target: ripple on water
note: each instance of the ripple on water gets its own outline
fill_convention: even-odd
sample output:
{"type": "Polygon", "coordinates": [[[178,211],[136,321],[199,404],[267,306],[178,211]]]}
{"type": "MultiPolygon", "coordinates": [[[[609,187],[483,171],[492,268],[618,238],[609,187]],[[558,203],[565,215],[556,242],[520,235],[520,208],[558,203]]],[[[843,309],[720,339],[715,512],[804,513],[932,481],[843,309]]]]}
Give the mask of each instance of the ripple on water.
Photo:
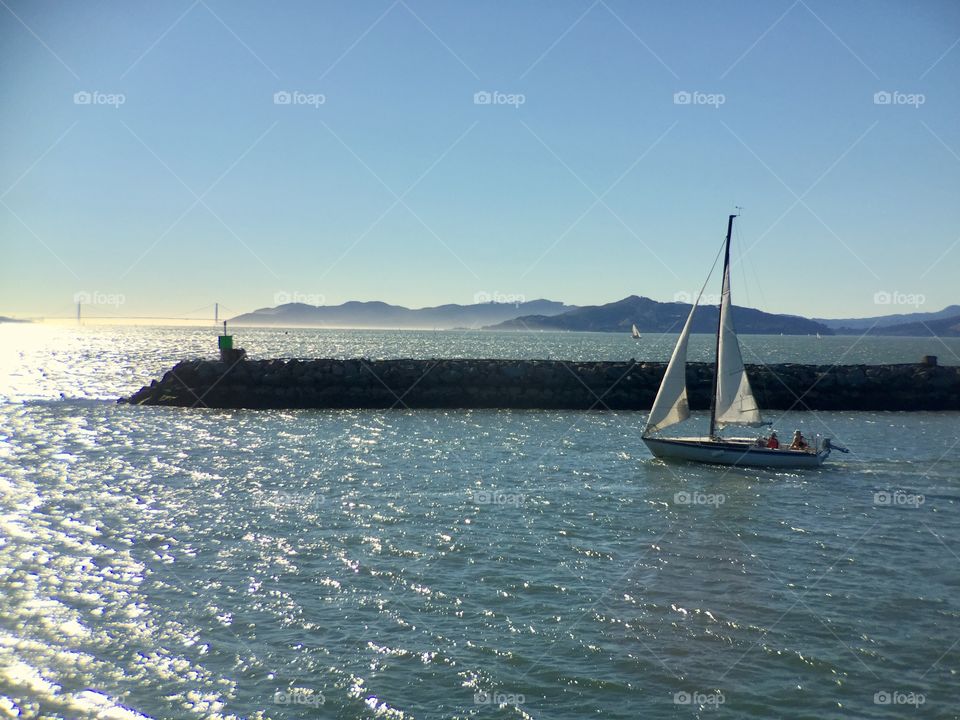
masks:
{"type": "Polygon", "coordinates": [[[500,697],[505,717],[670,716],[676,692],[725,693],[725,708],[740,717],[768,717],[794,707],[816,716],[836,715],[838,702],[857,715],[884,715],[871,701],[877,690],[924,688],[933,703],[950,696],[959,660],[948,636],[960,613],[946,552],[958,535],[956,452],[934,464],[955,439],[956,417],[823,414],[859,454],[811,475],[730,472],[641,461],[633,419],[591,413],[226,413],[173,411],[65,402],[0,406],[5,436],[0,457],[1,707],[18,708],[24,717],[306,717],[319,712],[348,717],[459,717],[483,713],[500,697]],[[875,491],[931,491],[918,507],[876,506],[875,491]],[[875,434],[909,432],[924,440],[908,460],[875,434]],[[696,507],[675,502],[680,489],[723,495],[722,504],[696,507]]]}
{"type": "MultiPolygon", "coordinates": [[[[223,707],[223,681],[188,657],[186,649],[195,644],[197,631],[162,617],[142,589],[150,572],[131,546],[137,545],[141,505],[137,498],[105,492],[93,468],[84,466],[82,455],[73,446],[89,444],[80,423],[62,423],[53,414],[43,423],[24,428],[26,437],[43,435],[44,441],[27,448],[41,452],[25,454],[22,447],[15,448],[13,462],[4,466],[10,477],[0,484],[3,512],[0,518],[0,580],[3,586],[3,627],[0,631],[0,664],[6,705],[10,714],[27,717],[130,718],[149,717],[125,705],[142,693],[135,688],[145,683],[156,693],[163,687],[177,706],[218,718],[223,707]],[[175,689],[187,678],[193,688],[175,689]],[[52,452],[55,447],[71,447],[70,452],[52,452]]],[[[144,706],[171,707],[158,698],[144,706]]]]}

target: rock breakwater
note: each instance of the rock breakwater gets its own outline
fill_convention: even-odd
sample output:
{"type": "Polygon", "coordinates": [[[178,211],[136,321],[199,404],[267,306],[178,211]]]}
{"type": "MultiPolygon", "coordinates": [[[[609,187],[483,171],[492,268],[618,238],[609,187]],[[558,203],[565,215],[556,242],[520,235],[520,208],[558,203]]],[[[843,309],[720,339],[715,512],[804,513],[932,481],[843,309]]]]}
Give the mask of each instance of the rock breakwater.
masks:
{"type": "MultiPolygon", "coordinates": [[[[190,407],[272,409],[317,408],[469,408],[647,410],[651,407],[666,367],[665,363],[633,362],[583,362],[546,360],[446,359],[368,359],[240,360],[231,363],[209,360],[184,360],[157,380],[120,402],[142,405],[190,407]]],[[[780,364],[746,367],[760,407],[772,410],[960,410],[960,368],[905,364],[891,365],[822,365],[780,364]]],[[[714,367],[703,363],[689,363],[687,368],[688,394],[692,409],[708,409],[714,367]]]]}

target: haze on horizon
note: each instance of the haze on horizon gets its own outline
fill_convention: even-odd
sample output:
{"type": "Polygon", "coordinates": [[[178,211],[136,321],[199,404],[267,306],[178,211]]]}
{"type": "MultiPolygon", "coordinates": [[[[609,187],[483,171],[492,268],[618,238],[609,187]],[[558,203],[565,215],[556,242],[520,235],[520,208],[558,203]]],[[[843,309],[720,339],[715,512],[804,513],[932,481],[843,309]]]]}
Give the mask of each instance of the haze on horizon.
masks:
{"type": "Polygon", "coordinates": [[[667,301],[697,292],[721,243],[728,213],[744,205],[734,236],[734,302],[772,312],[831,318],[936,310],[957,302],[956,279],[960,274],[960,5],[950,2],[743,2],[735,6],[688,4],[657,7],[612,0],[488,6],[407,0],[355,4],[191,2],[77,5],[11,0],[0,11],[0,124],[5,162],[0,167],[0,315],[72,316],[78,295],[107,315],[178,317],[219,302],[226,317],[296,298],[314,305],[373,299],[409,307],[472,303],[479,297],[547,298],[575,305],[598,305],[636,294],[667,301]]]}

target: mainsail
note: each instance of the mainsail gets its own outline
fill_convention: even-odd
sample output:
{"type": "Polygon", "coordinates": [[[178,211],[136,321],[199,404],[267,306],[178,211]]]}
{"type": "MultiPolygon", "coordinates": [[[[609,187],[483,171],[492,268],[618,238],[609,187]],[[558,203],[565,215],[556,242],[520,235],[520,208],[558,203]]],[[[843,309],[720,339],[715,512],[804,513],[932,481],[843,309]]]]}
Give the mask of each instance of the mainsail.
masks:
{"type": "Polygon", "coordinates": [[[724,272],[720,310],[716,376],[717,380],[714,410],[714,422],[717,429],[732,424],[759,425],[763,422],[745,370],[739,345],[733,322],[730,286],[730,268],[727,262],[724,272]]]}

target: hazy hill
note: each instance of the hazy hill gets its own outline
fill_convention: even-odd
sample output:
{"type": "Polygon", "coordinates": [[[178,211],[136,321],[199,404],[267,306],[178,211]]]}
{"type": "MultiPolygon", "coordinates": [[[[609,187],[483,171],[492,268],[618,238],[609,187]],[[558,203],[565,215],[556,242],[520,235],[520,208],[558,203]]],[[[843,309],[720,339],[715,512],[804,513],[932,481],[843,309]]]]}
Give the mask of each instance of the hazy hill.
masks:
{"type": "Polygon", "coordinates": [[[469,305],[448,304],[435,307],[416,309],[374,301],[368,302],[351,301],[335,306],[316,306],[299,303],[284,304],[274,308],[264,308],[235,317],[230,322],[239,325],[257,325],[413,329],[479,328],[486,325],[495,324],[523,315],[551,316],[575,308],[563,303],[540,299],[521,303],[484,303],[469,305]]]}
{"type": "MultiPolygon", "coordinates": [[[[691,304],[675,302],[658,302],[645,297],[631,296],[622,300],[604,305],[581,307],[553,316],[535,315],[525,316],[500,323],[490,328],[500,330],[553,330],[619,332],[628,333],[632,324],[636,324],[641,333],[679,332],[691,308],[691,304]]],[[[735,306],[732,311],[737,332],[748,334],[814,335],[818,332],[825,336],[834,332],[821,323],[797,316],[772,314],[750,308],[735,306]]],[[[694,317],[693,333],[716,333],[719,310],[718,306],[701,306],[694,317]]]]}
{"type": "MultiPolygon", "coordinates": [[[[452,304],[416,309],[379,302],[350,301],[337,306],[316,306],[294,303],[261,309],[233,318],[232,323],[239,325],[406,329],[427,329],[478,328],[519,331],[528,330],[598,331],[628,333],[632,324],[636,324],[642,333],[679,332],[690,310],[690,303],[662,302],[634,295],[615,302],[596,306],[578,307],[543,299],[520,303],[484,303],[469,305],[452,304]]],[[[872,335],[960,337],[960,305],[952,305],[938,312],[897,314],[877,317],[824,320],[764,312],[756,309],[734,306],[734,321],[738,331],[745,334],[823,335],[868,333],[872,335]]],[[[693,332],[715,333],[718,320],[718,306],[701,306],[694,318],[693,332]]]]}
{"type": "MultiPolygon", "coordinates": [[[[960,337],[960,314],[952,317],[905,323],[882,327],[875,327],[867,332],[871,335],[922,337],[936,336],[941,337],[960,337]]],[[[859,329],[858,334],[865,331],[859,329]]]]}
{"type": "Polygon", "coordinates": [[[814,320],[842,333],[849,331],[862,331],[872,327],[877,328],[885,328],[891,326],[945,319],[960,316],[960,305],[950,305],[942,310],[934,312],[921,312],[894,314],[862,318],[826,319],[818,318],[814,320]]]}

